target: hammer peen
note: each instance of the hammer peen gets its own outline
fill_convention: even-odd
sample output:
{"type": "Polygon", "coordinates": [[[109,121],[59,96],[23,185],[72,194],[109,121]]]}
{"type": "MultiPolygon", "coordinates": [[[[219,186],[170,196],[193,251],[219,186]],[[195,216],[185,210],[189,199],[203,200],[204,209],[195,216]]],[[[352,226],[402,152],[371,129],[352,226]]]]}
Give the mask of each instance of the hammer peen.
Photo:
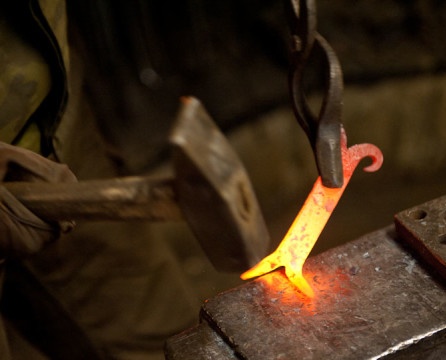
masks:
{"type": "Polygon", "coordinates": [[[144,220],[149,221],[175,221],[186,220],[209,259],[216,269],[222,271],[244,271],[260,261],[268,252],[270,239],[262,214],[249,178],[240,160],[225,137],[216,126],[199,101],[194,98],[183,98],[180,111],[169,140],[172,147],[175,176],[171,178],[160,178],[145,176],[138,176],[99,180],[82,181],[77,183],[13,182],[6,182],[2,184],[20,201],[35,214],[46,221],[69,220],[99,221],[103,220],[122,221],[144,220]]]}

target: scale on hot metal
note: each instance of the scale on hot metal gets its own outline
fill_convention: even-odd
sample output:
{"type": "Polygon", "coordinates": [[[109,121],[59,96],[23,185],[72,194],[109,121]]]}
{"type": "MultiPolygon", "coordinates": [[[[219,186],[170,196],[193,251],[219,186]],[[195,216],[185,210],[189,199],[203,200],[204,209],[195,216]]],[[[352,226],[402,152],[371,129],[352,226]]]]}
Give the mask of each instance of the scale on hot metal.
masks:
{"type": "Polygon", "coordinates": [[[306,132],[314,149],[320,174],[301,210],[277,249],[252,268],[241,275],[242,279],[255,279],[206,301],[201,308],[199,325],[171,338],[166,342],[165,352],[167,360],[242,359],[256,360],[273,359],[419,359],[442,359],[446,357],[446,277],[445,222],[446,196],[395,215],[395,224],[366,235],[356,240],[306,260],[347,185],[358,163],[365,157],[371,157],[372,163],[363,170],[376,172],[384,161],[381,151],[372,144],[360,144],[348,148],[346,136],[340,122],[342,79],[339,63],[328,43],[315,31],[315,1],[291,1],[288,7],[293,38],[296,44],[290,76],[290,86],[296,117],[306,132]],[[313,47],[319,47],[324,55],[329,76],[326,95],[322,109],[317,119],[310,114],[300,87],[304,68],[313,47]],[[334,170],[327,178],[327,169],[334,170]]]}

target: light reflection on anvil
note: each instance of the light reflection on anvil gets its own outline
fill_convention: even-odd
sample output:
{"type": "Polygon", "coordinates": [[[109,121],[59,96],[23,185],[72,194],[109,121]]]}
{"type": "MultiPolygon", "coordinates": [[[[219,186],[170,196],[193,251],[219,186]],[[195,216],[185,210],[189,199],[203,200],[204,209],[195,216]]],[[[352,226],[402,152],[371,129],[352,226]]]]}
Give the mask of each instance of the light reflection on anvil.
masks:
{"type": "Polygon", "coordinates": [[[309,297],[297,290],[293,283],[289,281],[283,268],[280,268],[275,271],[262,276],[253,281],[262,284],[264,301],[278,305],[280,304],[281,312],[286,316],[287,314],[295,316],[298,312],[300,316],[310,316],[314,315],[318,312],[318,308],[330,306],[336,298],[335,294],[342,296],[346,296],[351,292],[350,285],[350,277],[341,268],[332,273],[320,273],[304,271],[304,276],[308,281],[314,292],[314,297],[309,297]]]}

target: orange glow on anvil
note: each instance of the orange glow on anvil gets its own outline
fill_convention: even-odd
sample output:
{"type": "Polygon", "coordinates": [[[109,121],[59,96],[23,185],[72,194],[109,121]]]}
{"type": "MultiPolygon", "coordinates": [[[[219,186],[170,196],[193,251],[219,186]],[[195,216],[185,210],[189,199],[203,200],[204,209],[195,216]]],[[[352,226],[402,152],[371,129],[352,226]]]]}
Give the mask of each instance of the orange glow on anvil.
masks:
{"type": "Polygon", "coordinates": [[[344,180],[342,188],[328,188],[322,185],[320,176],[316,181],[313,188],[291,226],[276,250],[262,260],[252,268],[241,275],[244,280],[266,274],[282,266],[285,267],[285,273],[289,280],[303,293],[309,297],[315,296],[313,290],[302,274],[302,269],[305,261],[310,253],[333,211],[340,199],[357,165],[363,158],[369,157],[373,160],[372,164],[364,168],[364,171],[372,172],[377,170],[382,166],[383,156],[379,148],[371,144],[360,144],[347,148],[346,132],[342,131],[341,143],[344,180]]]}
{"type": "Polygon", "coordinates": [[[282,311],[286,312],[286,307],[291,307],[294,314],[297,306],[305,313],[310,315],[316,313],[319,306],[327,306],[333,297],[327,295],[333,293],[342,294],[346,294],[350,292],[349,277],[342,269],[329,270],[327,273],[319,274],[312,271],[305,271],[305,276],[310,282],[315,294],[315,297],[309,297],[301,292],[296,291],[295,287],[288,279],[283,268],[281,268],[255,280],[263,285],[264,298],[275,303],[280,303],[282,311]]]}

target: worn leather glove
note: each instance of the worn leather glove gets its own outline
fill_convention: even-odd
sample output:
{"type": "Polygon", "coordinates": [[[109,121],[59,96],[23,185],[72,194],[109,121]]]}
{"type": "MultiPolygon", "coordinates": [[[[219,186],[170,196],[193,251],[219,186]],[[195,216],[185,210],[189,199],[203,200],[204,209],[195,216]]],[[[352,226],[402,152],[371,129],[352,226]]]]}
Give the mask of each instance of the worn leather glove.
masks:
{"type": "MultiPolygon", "coordinates": [[[[72,228],[74,223],[64,222],[47,223],[36,216],[24,206],[0,183],[0,259],[7,257],[21,257],[32,254],[40,250],[45,244],[58,238],[62,232],[72,228]]],[[[30,182],[39,181],[54,182],[75,182],[76,178],[66,165],[56,163],[28,150],[0,142],[0,178],[1,182],[14,181],[26,181],[30,182]]]]}

